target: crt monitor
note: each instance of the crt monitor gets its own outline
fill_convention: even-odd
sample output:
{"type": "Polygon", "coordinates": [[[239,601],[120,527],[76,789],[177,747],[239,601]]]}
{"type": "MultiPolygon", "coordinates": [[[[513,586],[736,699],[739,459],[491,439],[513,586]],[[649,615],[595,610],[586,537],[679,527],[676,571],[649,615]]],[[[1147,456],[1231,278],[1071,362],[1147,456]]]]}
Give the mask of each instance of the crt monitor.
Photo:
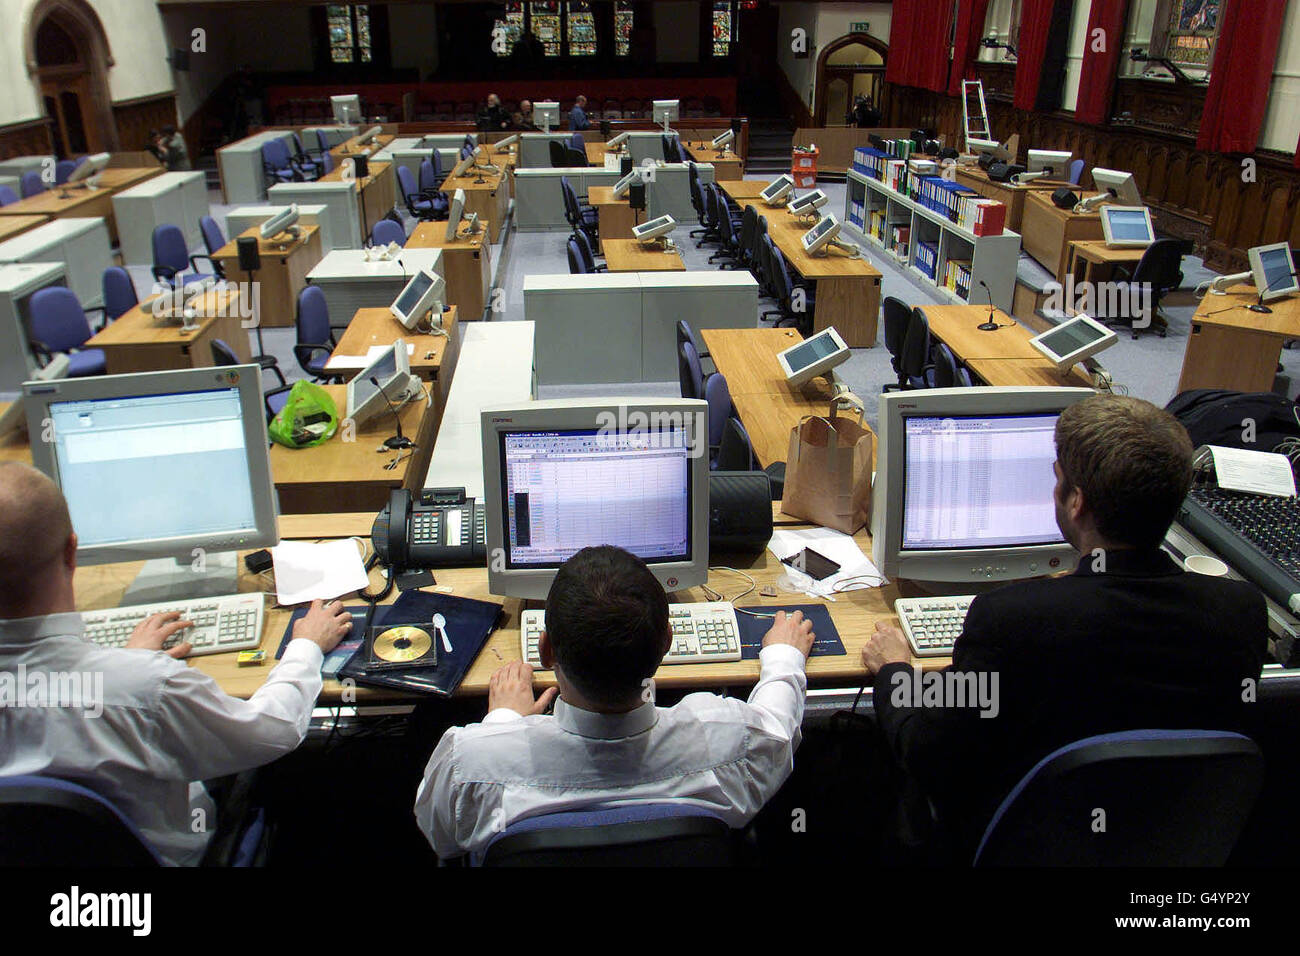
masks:
{"type": "Polygon", "coordinates": [[[955,585],[962,594],[984,585],[1047,574],[1071,567],[1077,557],[1055,522],[1054,427],[1062,409],[1095,393],[1087,388],[1017,387],[978,387],[889,392],[880,398],[877,468],[872,501],[873,560],[886,576],[940,585],[936,591],[955,585]]]}
{"type": "Polygon", "coordinates": [[[30,435],[49,431],[53,440],[31,442],[33,464],[56,482],[66,498],[78,544],[78,561],[88,564],[154,559],[127,593],[126,605],[236,592],[234,552],[278,544],[277,509],[269,462],[266,420],[257,364],[26,382],[22,388],[30,435]]]}
{"type": "Polygon", "coordinates": [[[409,394],[412,376],[409,370],[409,360],[410,352],[404,340],[399,338],[391,345],[382,349],[373,360],[348,383],[346,391],[346,416],[358,425],[405,401],[409,394]]]}
{"type": "Polygon", "coordinates": [[[708,571],[708,486],[707,403],[695,399],[565,399],[486,409],[481,414],[489,591],[495,595],[544,600],[558,566],[586,546],[615,545],[641,557],[667,592],[705,584],[708,571]]]}
{"type": "Polygon", "coordinates": [[[1155,237],[1149,210],[1143,206],[1129,206],[1107,205],[1100,210],[1104,239],[1107,246],[1115,248],[1134,247],[1147,247],[1154,241],[1155,237]]]}
{"type": "Polygon", "coordinates": [[[1254,247],[1248,250],[1248,257],[1254,282],[1261,301],[1268,301],[1300,291],[1295,274],[1296,270],[1288,244],[1284,242],[1254,247]]]}

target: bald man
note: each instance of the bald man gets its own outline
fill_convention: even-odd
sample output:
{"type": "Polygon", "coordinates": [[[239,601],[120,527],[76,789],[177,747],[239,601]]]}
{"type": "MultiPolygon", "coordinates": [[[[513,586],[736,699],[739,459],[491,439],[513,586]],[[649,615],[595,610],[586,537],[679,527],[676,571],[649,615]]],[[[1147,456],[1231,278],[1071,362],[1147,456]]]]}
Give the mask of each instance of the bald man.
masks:
{"type": "Polygon", "coordinates": [[[591,125],[584,108],[587,103],[587,98],[581,94],[576,97],[573,107],[570,112],[569,117],[570,129],[577,131],[585,130],[589,129],[591,125]]]}
{"type": "Polygon", "coordinates": [[[77,543],[64,498],[49,478],[25,464],[0,464],[0,775],[38,774],[79,782],[107,798],[133,821],[156,852],[170,865],[194,865],[200,861],[216,824],[215,805],[201,782],[255,768],[297,748],[307,733],[312,706],[321,688],[321,660],[350,629],[350,619],[337,601],[323,606],[318,600],[294,626],[293,639],[262,687],[247,701],[226,695],[211,677],[178,661],[191,650],[185,643],[163,652],[163,641],[192,624],[175,614],[153,615],[137,627],[124,648],[103,648],[86,641],[73,590],[77,543]]]}

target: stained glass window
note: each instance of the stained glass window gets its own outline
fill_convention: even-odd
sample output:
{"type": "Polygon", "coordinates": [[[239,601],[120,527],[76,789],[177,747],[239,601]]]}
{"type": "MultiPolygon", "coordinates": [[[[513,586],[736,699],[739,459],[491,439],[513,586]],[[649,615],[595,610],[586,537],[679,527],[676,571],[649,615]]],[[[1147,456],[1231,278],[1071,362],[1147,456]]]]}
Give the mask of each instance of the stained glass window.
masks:
{"type": "Polygon", "coordinates": [[[1167,30],[1166,55],[1168,59],[1180,65],[1208,69],[1211,63],[1220,20],[1221,0],[1172,0],[1167,30]]]}
{"type": "Polygon", "coordinates": [[[372,62],[370,21],[368,5],[331,4],[326,6],[326,16],[331,62],[336,63],[372,62]]]}
{"type": "Polygon", "coordinates": [[[597,50],[596,26],[589,2],[567,2],[566,7],[567,51],[570,56],[588,56],[596,54],[597,50]]]}
{"type": "Polygon", "coordinates": [[[712,56],[721,57],[729,56],[731,51],[731,45],[735,37],[735,23],[734,2],[714,2],[712,13],[712,56]]]}
{"type": "Polygon", "coordinates": [[[615,37],[615,56],[626,56],[630,54],[630,41],[634,20],[634,4],[630,2],[616,2],[614,27],[615,37]]]}
{"type": "Polygon", "coordinates": [[[504,8],[504,15],[494,21],[492,50],[499,56],[505,57],[510,55],[515,45],[524,32],[524,3],[505,3],[504,8]]]}
{"type": "Polygon", "coordinates": [[[561,27],[560,4],[556,2],[531,2],[530,7],[531,31],[541,44],[545,56],[552,57],[560,55],[562,38],[561,27]]]}

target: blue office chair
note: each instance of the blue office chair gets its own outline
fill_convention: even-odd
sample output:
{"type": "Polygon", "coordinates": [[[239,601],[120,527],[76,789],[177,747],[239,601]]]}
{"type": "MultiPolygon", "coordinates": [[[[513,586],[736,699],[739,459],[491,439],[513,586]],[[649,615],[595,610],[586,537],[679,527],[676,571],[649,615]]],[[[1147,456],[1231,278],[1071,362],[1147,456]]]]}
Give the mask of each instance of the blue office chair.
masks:
{"type": "Polygon", "coordinates": [[[66,780],[34,775],[20,775],[0,779],[0,867],[159,867],[162,862],[135,825],[110,802],[87,788],[66,780]]]}
{"type": "Polygon", "coordinates": [[[15,202],[19,201],[19,196],[15,193],[11,187],[4,185],[0,185],[0,207],[9,205],[15,202]]]}
{"type": "Polygon", "coordinates": [[[882,390],[887,391],[932,388],[935,384],[935,372],[928,320],[923,311],[915,306],[911,311],[899,356],[898,371],[898,384],[886,384],[882,390]]]}
{"type": "Polygon", "coordinates": [[[810,288],[796,287],[790,275],[788,265],[784,256],[769,238],[771,258],[771,265],[776,285],[780,316],[775,324],[779,327],[794,326],[805,336],[811,334],[813,326],[816,302],[814,290],[810,288]],[[796,289],[800,289],[800,294],[796,296],[796,289]]]}
{"type": "Polygon", "coordinates": [[[573,232],[571,238],[577,241],[587,272],[602,272],[607,271],[607,264],[597,264],[592,244],[586,233],[580,229],[573,232]]]}
{"type": "Polygon", "coordinates": [[[189,255],[186,238],[180,228],[173,224],[162,224],[154,228],[152,235],[153,263],[152,273],[156,281],[174,288],[179,284],[183,286],[217,278],[213,273],[197,273],[196,259],[206,257],[189,255]],[[184,274],[187,267],[196,270],[188,274],[184,274]]]}
{"type": "Polygon", "coordinates": [[[330,322],[328,307],[324,294],[318,286],[309,285],[300,291],[297,301],[296,327],[297,341],[293,348],[295,357],[303,371],[317,381],[341,381],[343,376],[326,370],[325,365],[337,345],[330,322]]]}
{"type": "MultiPolygon", "coordinates": [[[[886,296],[882,302],[884,344],[891,358],[891,365],[895,374],[899,374],[901,355],[905,338],[912,315],[911,307],[895,296],[886,296]]],[[[899,385],[903,384],[901,378],[899,385]]]]}
{"type": "Polygon", "coordinates": [[[300,168],[313,179],[319,178],[323,171],[323,165],[320,159],[312,156],[305,148],[299,134],[295,131],[291,134],[295,147],[293,158],[300,168]]]}
{"type": "Polygon", "coordinates": [[[322,155],[329,154],[330,150],[329,138],[325,130],[319,128],[315,130],[318,148],[322,155]]]}
{"type": "Polygon", "coordinates": [[[444,180],[446,179],[446,173],[442,167],[440,151],[437,147],[433,147],[430,152],[429,162],[432,170],[432,179],[431,184],[433,188],[440,189],[444,180]]]}
{"type": "Polygon", "coordinates": [[[588,867],[631,866],[683,867],[688,866],[729,866],[738,864],[737,837],[725,821],[706,809],[674,804],[640,804],[631,806],[574,811],[527,818],[508,826],[487,848],[481,860],[473,863],[487,867],[548,866],[588,867]]]}
{"type": "Polygon", "coordinates": [[[373,229],[371,239],[373,245],[383,246],[395,241],[399,246],[404,246],[407,238],[405,231],[400,224],[390,219],[385,218],[377,221],[373,229]]]}
{"type": "Polygon", "coordinates": [[[967,370],[961,366],[949,347],[943,343],[936,343],[934,350],[934,384],[935,388],[971,387],[972,383],[967,370]]]}
{"type": "Polygon", "coordinates": [[[760,470],[749,437],[738,417],[733,416],[726,419],[720,440],[717,454],[714,464],[717,471],[747,471],[760,470]]]}
{"type": "Polygon", "coordinates": [[[994,813],[974,857],[976,866],[1081,866],[1176,867],[1224,865],[1246,823],[1263,784],[1264,762],[1259,748],[1250,738],[1224,731],[1146,729],[1098,735],[1068,744],[1043,758],[1020,781],[994,813]],[[1093,829],[1097,807],[1105,810],[1105,830],[1093,829]]]}
{"type": "Polygon", "coordinates": [[[570,274],[587,274],[591,271],[587,266],[580,249],[577,240],[571,236],[566,242],[566,253],[570,274]]]}
{"type": "Polygon", "coordinates": [[[438,172],[431,160],[423,160],[420,165],[419,182],[419,189],[422,195],[433,203],[434,220],[445,220],[449,217],[450,201],[448,196],[438,188],[446,177],[439,177],[438,172]]]}
{"type": "Polygon", "coordinates": [[[408,168],[398,164],[397,169],[398,187],[409,213],[414,217],[422,221],[432,221],[437,217],[433,199],[421,192],[417,186],[414,176],[408,168]]]}
{"type": "Polygon", "coordinates": [[[32,170],[24,173],[20,177],[20,182],[19,186],[21,194],[23,198],[28,198],[46,191],[47,187],[42,177],[40,172],[32,170]]]}
{"type": "Polygon", "coordinates": [[[704,378],[702,368],[697,350],[691,341],[679,342],[678,349],[679,381],[682,398],[705,399],[704,378]]]}
{"type": "Polygon", "coordinates": [[[105,269],[102,278],[102,288],[106,323],[115,320],[138,305],[138,296],[133,281],[125,268],[120,266],[112,266],[105,269]]]}
{"type": "Polygon", "coordinates": [[[1080,181],[1085,165],[1085,161],[1081,158],[1072,161],[1069,167],[1068,182],[1073,185],[1078,185],[1080,181]]]}
{"type": "Polygon", "coordinates": [[[334,171],[335,165],[332,154],[327,151],[321,154],[321,163],[322,175],[326,175],[334,171]]]}
{"type": "Polygon", "coordinates": [[[585,139],[580,131],[574,131],[569,138],[569,148],[577,151],[583,154],[585,163],[586,148],[585,139]]]}
{"type": "Polygon", "coordinates": [[[294,159],[285,143],[277,138],[263,143],[260,149],[268,185],[279,183],[301,181],[312,181],[318,178],[316,166],[308,168],[294,159]]]}
{"type": "MultiPolygon", "coordinates": [[[[281,384],[264,392],[264,402],[268,423],[283,408],[287,401],[292,385],[286,382],[281,375],[281,384]]],[[[244,364],[236,355],[234,351],[223,339],[212,339],[211,346],[213,364],[217,366],[234,366],[244,364]]]]}
{"type": "Polygon", "coordinates": [[[548,143],[548,148],[550,163],[552,168],[567,168],[569,164],[568,153],[568,148],[561,140],[550,140],[548,143]]]}
{"type": "Polygon", "coordinates": [[[78,160],[66,159],[57,161],[55,168],[55,185],[61,185],[65,184],[78,164],[78,160]]]}
{"type": "Polygon", "coordinates": [[[565,209],[566,220],[573,229],[584,231],[593,244],[598,240],[598,212],[590,206],[582,206],[579,202],[575,192],[567,176],[561,176],[562,195],[565,209]]]}
{"type": "Polygon", "coordinates": [[[223,267],[213,257],[220,249],[226,245],[226,239],[220,227],[211,215],[203,215],[199,221],[200,229],[207,255],[196,255],[190,258],[192,262],[202,258],[207,259],[214,275],[221,279],[225,278],[223,267]]]}
{"type": "Polygon", "coordinates": [[[37,291],[30,299],[29,338],[32,349],[43,366],[57,353],[67,353],[69,360],[68,377],[81,377],[106,374],[106,360],[103,350],[82,348],[93,335],[90,323],[75,294],[64,286],[52,286],[37,291]]]}
{"type": "Polygon", "coordinates": [[[734,414],[729,388],[725,375],[718,372],[709,376],[705,382],[704,393],[708,408],[708,443],[710,451],[710,469],[718,468],[717,458],[721,445],[726,423],[734,414]]]}
{"type": "Polygon", "coordinates": [[[460,160],[465,160],[474,154],[475,150],[474,146],[467,141],[462,147],[459,153],[460,160]]]}

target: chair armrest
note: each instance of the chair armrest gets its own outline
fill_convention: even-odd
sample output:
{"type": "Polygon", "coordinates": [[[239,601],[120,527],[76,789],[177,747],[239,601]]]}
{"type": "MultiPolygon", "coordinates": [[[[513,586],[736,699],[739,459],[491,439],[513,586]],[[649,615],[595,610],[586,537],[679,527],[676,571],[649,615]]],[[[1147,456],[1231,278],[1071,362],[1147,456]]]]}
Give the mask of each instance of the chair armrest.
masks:
{"type": "Polygon", "coordinates": [[[264,393],[264,402],[268,423],[274,416],[271,406],[270,399],[274,396],[290,391],[293,387],[291,383],[270,389],[264,393]]]}
{"type": "Polygon", "coordinates": [[[88,319],[92,313],[100,313],[100,321],[98,325],[91,321],[91,326],[95,331],[99,331],[107,325],[108,320],[106,306],[97,306],[99,307],[83,308],[83,313],[87,315],[88,319]]]}
{"type": "Polygon", "coordinates": [[[29,339],[29,345],[33,353],[39,360],[41,367],[45,367],[52,359],[55,353],[46,345],[38,340],[34,339],[29,339]]]}
{"type": "Polygon", "coordinates": [[[212,259],[211,255],[204,253],[197,253],[189,257],[190,268],[196,273],[199,271],[198,260],[202,259],[208,261],[211,272],[217,276],[224,277],[223,269],[212,259]]]}
{"type": "Polygon", "coordinates": [[[330,345],[320,344],[309,344],[301,343],[293,345],[293,351],[296,358],[304,365],[308,364],[311,356],[318,352],[323,352],[329,355],[334,351],[334,347],[332,343],[330,345]]]}
{"type": "Polygon", "coordinates": [[[170,287],[174,284],[174,279],[178,271],[167,266],[153,266],[151,271],[155,281],[164,283],[170,287]]]}

